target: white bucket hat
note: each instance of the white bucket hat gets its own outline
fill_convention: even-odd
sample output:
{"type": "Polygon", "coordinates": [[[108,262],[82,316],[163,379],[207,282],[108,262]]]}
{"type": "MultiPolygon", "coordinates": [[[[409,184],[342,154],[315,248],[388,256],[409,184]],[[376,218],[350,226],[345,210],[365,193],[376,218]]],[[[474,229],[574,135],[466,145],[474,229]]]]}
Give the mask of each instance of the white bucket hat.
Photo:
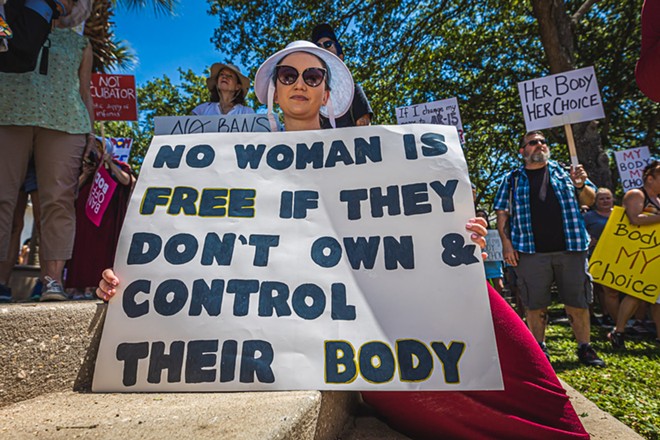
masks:
{"type": "Polygon", "coordinates": [[[255,78],[255,92],[260,102],[268,105],[268,116],[272,131],[276,131],[276,125],[273,113],[273,100],[275,89],[273,74],[278,63],[289,54],[297,52],[306,52],[314,55],[323,60],[329,69],[329,79],[330,95],[325,106],[321,107],[320,112],[324,117],[328,118],[332,127],[336,128],[335,119],[345,114],[349,109],[353,101],[354,85],[351,73],[342,60],[332,53],[308,41],[294,41],[267,59],[258,69],[255,78]]]}

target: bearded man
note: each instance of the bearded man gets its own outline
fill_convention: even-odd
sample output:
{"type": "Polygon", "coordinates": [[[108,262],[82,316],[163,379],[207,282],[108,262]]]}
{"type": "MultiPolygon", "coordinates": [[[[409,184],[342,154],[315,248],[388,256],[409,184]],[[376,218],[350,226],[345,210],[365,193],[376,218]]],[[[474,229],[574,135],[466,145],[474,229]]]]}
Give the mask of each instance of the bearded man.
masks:
{"type": "Polygon", "coordinates": [[[525,134],[520,143],[519,151],[525,164],[505,176],[496,195],[494,207],[497,212],[497,224],[503,247],[503,255],[506,263],[514,267],[522,301],[525,306],[527,326],[549,359],[549,354],[545,341],[545,331],[548,321],[547,311],[552,302],[551,287],[556,284],[560,302],[564,305],[578,345],[577,353],[579,361],[585,365],[601,367],[606,366],[590,344],[590,330],[589,305],[593,300],[591,278],[587,270],[587,254],[589,239],[580,211],[580,205],[591,206],[595,199],[595,186],[589,181],[582,165],[575,166],[568,172],[555,161],[550,160],[550,152],[544,135],[539,130],[525,134]]]}

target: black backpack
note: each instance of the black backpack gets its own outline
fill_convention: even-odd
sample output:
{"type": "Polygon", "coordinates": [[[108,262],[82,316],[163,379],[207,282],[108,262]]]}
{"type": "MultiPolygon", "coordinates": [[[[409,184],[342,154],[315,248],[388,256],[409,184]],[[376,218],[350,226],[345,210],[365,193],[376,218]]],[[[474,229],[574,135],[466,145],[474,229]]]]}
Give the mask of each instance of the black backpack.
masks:
{"type": "Polygon", "coordinates": [[[13,33],[13,38],[7,40],[8,50],[0,53],[0,72],[15,73],[23,73],[35,70],[40,50],[44,47],[39,72],[46,75],[48,64],[48,36],[51,30],[52,20],[59,17],[59,11],[54,0],[8,0],[5,6],[5,18],[13,33]]]}

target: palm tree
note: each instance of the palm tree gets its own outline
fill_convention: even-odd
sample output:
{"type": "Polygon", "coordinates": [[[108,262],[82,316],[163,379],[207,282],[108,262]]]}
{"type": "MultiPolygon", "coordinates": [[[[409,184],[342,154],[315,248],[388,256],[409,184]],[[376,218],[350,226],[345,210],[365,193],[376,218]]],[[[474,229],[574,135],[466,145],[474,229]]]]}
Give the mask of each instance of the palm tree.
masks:
{"type": "Polygon", "coordinates": [[[143,9],[150,5],[155,9],[155,13],[172,14],[179,0],[93,0],[92,12],[85,25],[84,35],[88,37],[92,45],[94,55],[93,72],[105,72],[114,67],[120,67],[127,68],[133,65],[135,61],[134,55],[123,41],[117,41],[113,31],[113,21],[114,9],[119,5],[131,9],[143,9]]]}

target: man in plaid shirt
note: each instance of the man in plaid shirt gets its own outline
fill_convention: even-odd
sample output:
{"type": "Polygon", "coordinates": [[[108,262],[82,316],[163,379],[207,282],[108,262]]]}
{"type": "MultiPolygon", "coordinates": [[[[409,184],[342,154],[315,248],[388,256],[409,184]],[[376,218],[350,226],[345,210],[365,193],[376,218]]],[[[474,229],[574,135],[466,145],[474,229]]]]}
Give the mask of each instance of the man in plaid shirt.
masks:
{"type": "Polygon", "coordinates": [[[502,243],[505,262],[515,268],[521,297],[526,309],[526,319],[528,327],[549,360],[549,356],[545,342],[545,330],[548,320],[547,309],[551,302],[551,287],[554,281],[558,288],[560,300],[564,305],[578,344],[577,356],[584,365],[604,367],[605,363],[600,359],[590,344],[590,321],[588,307],[592,300],[591,278],[587,271],[587,253],[589,238],[580,211],[580,205],[592,205],[595,199],[595,186],[587,180],[587,175],[581,164],[567,173],[557,162],[549,160],[550,154],[544,135],[539,130],[526,134],[521,141],[519,151],[525,161],[524,165],[505,176],[496,195],[494,207],[497,211],[497,224],[502,243]]]}

